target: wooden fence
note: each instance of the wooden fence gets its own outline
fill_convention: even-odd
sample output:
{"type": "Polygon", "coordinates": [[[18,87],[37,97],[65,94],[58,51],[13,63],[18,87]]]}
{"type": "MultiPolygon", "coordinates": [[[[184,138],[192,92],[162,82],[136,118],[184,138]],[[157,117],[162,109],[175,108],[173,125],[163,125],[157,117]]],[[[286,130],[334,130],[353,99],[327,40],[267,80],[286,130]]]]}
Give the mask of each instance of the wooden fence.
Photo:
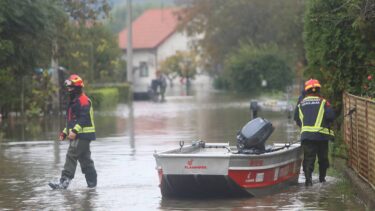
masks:
{"type": "Polygon", "coordinates": [[[362,178],[371,185],[374,190],[375,188],[375,101],[346,93],[343,94],[344,107],[344,112],[345,116],[344,121],[344,139],[348,149],[349,156],[348,165],[362,178]]]}

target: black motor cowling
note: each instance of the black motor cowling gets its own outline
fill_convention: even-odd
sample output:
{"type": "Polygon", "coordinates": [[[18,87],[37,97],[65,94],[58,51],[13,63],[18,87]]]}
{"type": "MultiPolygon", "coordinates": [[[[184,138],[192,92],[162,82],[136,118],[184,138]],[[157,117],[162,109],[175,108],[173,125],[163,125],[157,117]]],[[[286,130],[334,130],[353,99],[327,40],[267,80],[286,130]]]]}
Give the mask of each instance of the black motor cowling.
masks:
{"type": "Polygon", "coordinates": [[[237,148],[239,153],[252,154],[257,154],[264,153],[265,151],[265,143],[268,138],[272,133],[274,129],[274,128],[271,122],[263,118],[259,117],[250,121],[238,132],[237,137],[237,148]]]}

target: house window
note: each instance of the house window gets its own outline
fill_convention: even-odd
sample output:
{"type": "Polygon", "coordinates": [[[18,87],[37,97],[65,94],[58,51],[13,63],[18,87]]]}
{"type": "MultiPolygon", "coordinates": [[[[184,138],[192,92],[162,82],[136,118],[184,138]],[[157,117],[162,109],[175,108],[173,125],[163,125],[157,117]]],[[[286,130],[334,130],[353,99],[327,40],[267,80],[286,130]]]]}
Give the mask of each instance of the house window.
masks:
{"type": "Polygon", "coordinates": [[[139,69],[140,70],[139,73],[140,75],[138,76],[143,77],[148,77],[149,75],[149,71],[148,66],[146,62],[140,62],[139,69]]]}

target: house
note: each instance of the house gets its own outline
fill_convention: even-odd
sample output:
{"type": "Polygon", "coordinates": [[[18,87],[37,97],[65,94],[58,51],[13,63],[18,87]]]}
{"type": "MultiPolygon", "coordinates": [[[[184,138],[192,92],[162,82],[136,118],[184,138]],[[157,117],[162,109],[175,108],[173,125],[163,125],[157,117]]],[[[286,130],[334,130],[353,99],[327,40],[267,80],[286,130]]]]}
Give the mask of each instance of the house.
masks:
{"type": "MultiPolygon", "coordinates": [[[[133,56],[133,89],[135,98],[139,98],[143,96],[147,96],[148,89],[152,81],[156,76],[156,70],[158,69],[159,63],[168,57],[173,55],[178,51],[187,51],[190,38],[185,33],[177,31],[178,19],[176,13],[179,9],[171,8],[165,8],[161,9],[152,9],[146,11],[132,23],[132,34],[133,56]]],[[[124,51],[124,58],[126,58],[127,38],[127,29],[123,29],[119,34],[119,47],[124,51]]]]}

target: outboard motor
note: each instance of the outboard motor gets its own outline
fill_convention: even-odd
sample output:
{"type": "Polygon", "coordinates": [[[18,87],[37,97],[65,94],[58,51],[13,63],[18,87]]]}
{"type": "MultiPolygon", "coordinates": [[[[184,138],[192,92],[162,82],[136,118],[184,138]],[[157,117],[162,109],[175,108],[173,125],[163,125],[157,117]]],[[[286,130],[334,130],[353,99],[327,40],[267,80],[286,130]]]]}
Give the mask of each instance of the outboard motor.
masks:
{"type": "Polygon", "coordinates": [[[271,122],[263,118],[259,117],[254,119],[249,122],[238,132],[237,137],[237,148],[239,153],[250,154],[260,154],[265,152],[265,143],[267,139],[272,133],[274,129],[274,128],[271,122]]]}

